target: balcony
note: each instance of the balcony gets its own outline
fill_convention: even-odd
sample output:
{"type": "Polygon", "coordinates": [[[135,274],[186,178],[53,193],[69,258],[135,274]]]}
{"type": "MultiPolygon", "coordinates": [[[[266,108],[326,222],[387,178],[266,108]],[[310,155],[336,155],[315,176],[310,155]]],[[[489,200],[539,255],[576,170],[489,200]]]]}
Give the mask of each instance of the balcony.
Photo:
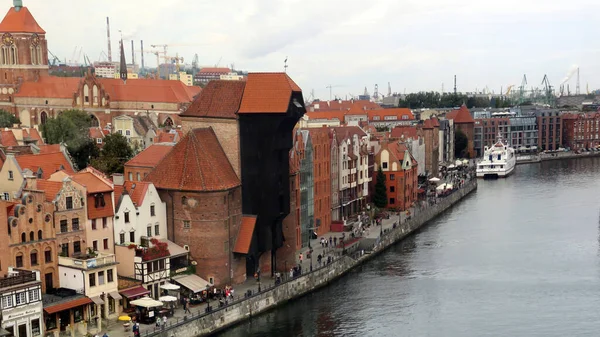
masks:
{"type": "Polygon", "coordinates": [[[88,269],[93,269],[101,267],[107,265],[113,265],[117,263],[116,260],[115,255],[113,254],[98,253],[96,256],[84,255],[78,258],[66,257],[59,257],[58,264],[61,266],[87,270],[88,269]]]}
{"type": "Polygon", "coordinates": [[[0,289],[2,289],[18,285],[22,285],[30,282],[34,282],[39,281],[37,277],[35,272],[26,270],[12,269],[6,277],[0,279],[0,289]]]}

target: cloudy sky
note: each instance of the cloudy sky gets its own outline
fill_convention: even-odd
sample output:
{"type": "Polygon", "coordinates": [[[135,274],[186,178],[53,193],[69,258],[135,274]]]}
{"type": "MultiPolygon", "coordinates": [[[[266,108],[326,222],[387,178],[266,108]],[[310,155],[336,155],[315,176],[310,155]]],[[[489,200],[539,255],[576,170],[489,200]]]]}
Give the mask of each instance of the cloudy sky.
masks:
{"type": "MultiPolygon", "coordinates": [[[[600,1],[594,0],[345,0],[109,0],[86,1],[65,0],[23,0],[47,34],[50,50],[60,58],[70,60],[78,46],[93,61],[99,60],[107,49],[105,20],[108,15],[111,19],[113,59],[117,57],[119,29],[125,39],[134,39],[138,49],[140,40],[144,40],[145,49],[150,50],[152,44],[170,44],[169,54],[179,53],[189,63],[197,53],[201,65],[213,66],[220,60],[221,67],[234,63],[236,68],[251,71],[283,71],[284,59],[288,58],[288,72],[308,96],[313,89],[316,97],[328,100],[330,84],[334,95],[343,96],[361,94],[366,86],[371,94],[376,83],[380,91],[387,94],[389,81],[393,92],[409,92],[423,90],[452,90],[453,76],[457,75],[458,91],[480,91],[486,87],[496,92],[512,84],[518,86],[526,73],[530,85],[539,86],[546,73],[553,85],[558,85],[575,64],[580,68],[582,91],[600,88],[600,48],[598,44],[600,1]]],[[[146,53],[145,60],[151,67],[156,64],[156,56],[146,53]]],[[[131,59],[131,42],[125,41],[127,60],[131,59]]],[[[575,77],[569,81],[571,91],[575,91],[575,77]]],[[[11,0],[3,0],[8,10],[11,0]]]]}

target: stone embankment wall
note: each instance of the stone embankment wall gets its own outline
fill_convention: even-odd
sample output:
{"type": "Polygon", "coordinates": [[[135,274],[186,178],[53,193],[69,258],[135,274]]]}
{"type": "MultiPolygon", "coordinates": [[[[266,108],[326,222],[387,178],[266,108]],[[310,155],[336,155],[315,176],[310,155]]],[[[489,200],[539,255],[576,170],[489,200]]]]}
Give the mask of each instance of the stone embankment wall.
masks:
{"type": "Polygon", "coordinates": [[[596,157],[600,157],[600,152],[588,152],[577,154],[573,152],[558,152],[556,153],[548,153],[532,154],[517,156],[517,164],[521,164],[536,163],[543,161],[556,160],[570,159],[581,158],[596,157]]]}
{"type": "Polygon", "coordinates": [[[314,271],[284,282],[277,286],[265,290],[250,297],[233,303],[223,308],[218,309],[209,314],[190,315],[184,320],[177,322],[173,322],[163,331],[144,333],[143,336],[185,337],[205,336],[250,318],[296,298],[304,295],[324,286],[343,275],[357,266],[367,261],[410,234],[414,232],[452,206],[477,188],[477,180],[465,184],[463,188],[444,198],[439,200],[436,205],[416,211],[411,219],[384,234],[381,240],[377,239],[371,245],[371,250],[369,254],[354,253],[353,256],[345,255],[338,258],[331,264],[314,270],[314,271]]]}

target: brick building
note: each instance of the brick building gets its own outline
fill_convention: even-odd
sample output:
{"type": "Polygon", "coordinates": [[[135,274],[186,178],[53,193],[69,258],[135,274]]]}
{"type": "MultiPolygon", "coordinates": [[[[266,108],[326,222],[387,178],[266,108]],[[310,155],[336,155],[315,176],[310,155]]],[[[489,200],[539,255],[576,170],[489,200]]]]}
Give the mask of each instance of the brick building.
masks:
{"type": "Polygon", "coordinates": [[[562,116],[563,130],[563,145],[573,150],[581,150],[596,149],[600,144],[600,134],[599,130],[600,124],[600,113],[580,113],[578,114],[566,114],[562,116]]]}
{"type": "Polygon", "coordinates": [[[563,133],[563,125],[560,112],[557,110],[545,110],[543,111],[536,111],[535,114],[537,118],[538,132],[538,148],[543,151],[547,150],[551,151],[556,150],[562,147],[563,133]]]}
{"type": "MultiPolygon", "coordinates": [[[[411,207],[413,203],[417,200],[418,178],[418,163],[412,156],[405,145],[398,141],[394,141],[388,142],[386,141],[381,144],[381,149],[375,156],[376,169],[381,168],[386,178],[386,185],[388,208],[397,209],[403,211],[411,207]]],[[[377,174],[374,175],[373,184],[377,183],[377,174]]]]}
{"type": "Polygon", "coordinates": [[[474,130],[474,148],[477,158],[482,157],[485,146],[490,147],[497,142],[498,135],[501,135],[504,139],[508,141],[510,136],[510,121],[509,117],[492,117],[488,118],[483,118],[475,119],[474,130]]]}
{"type": "Polygon", "coordinates": [[[427,176],[432,176],[437,177],[439,173],[439,148],[440,144],[439,139],[439,123],[436,117],[432,117],[432,118],[425,120],[422,125],[425,147],[425,172],[427,176]]]}
{"type": "Polygon", "coordinates": [[[467,158],[475,158],[476,155],[474,147],[474,129],[475,121],[471,115],[469,109],[463,104],[458,110],[454,110],[446,114],[446,119],[452,119],[455,127],[455,134],[457,130],[461,132],[467,137],[467,145],[464,156],[467,158]]]}
{"type": "Polygon", "coordinates": [[[312,142],[311,141],[313,156],[313,178],[314,194],[313,198],[314,206],[314,223],[315,231],[319,237],[330,231],[331,227],[331,146],[329,136],[329,130],[326,128],[314,128],[309,130],[312,142]]]}
{"type": "Polygon", "coordinates": [[[189,247],[190,257],[197,262],[197,275],[210,282],[218,285],[238,283],[245,279],[246,259],[233,253],[242,245],[250,246],[251,242],[247,233],[241,233],[240,228],[242,223],[241,204],[241,184],[218,141],[214,131],[210,128],[199,128],[188,132],[184,137],[163,159],[145,179],[155,184],[161,198],[167,205],[167,233],[170,240],[183,247],[189,247]]]}
{"type": "Polygon", "coordinates": [[[124,179],[128,181],[143,181],[146,177],[173,148],[174,143],[161,143],[159,144],[154,144],[150,146],[125,163],[124,168],[124,179]]]}

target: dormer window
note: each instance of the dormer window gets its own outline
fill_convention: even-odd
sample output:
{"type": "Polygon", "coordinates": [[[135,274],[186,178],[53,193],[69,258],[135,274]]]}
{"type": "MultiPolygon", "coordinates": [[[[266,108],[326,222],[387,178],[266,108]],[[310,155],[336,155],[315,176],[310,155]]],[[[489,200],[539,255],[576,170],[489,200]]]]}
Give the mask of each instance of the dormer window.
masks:
{"type": "Polygon", "coordinates": [[[95,202],[95,208],[101,208],[105,206],[104,194],[100,193],[94,196],[95,202]]]}

